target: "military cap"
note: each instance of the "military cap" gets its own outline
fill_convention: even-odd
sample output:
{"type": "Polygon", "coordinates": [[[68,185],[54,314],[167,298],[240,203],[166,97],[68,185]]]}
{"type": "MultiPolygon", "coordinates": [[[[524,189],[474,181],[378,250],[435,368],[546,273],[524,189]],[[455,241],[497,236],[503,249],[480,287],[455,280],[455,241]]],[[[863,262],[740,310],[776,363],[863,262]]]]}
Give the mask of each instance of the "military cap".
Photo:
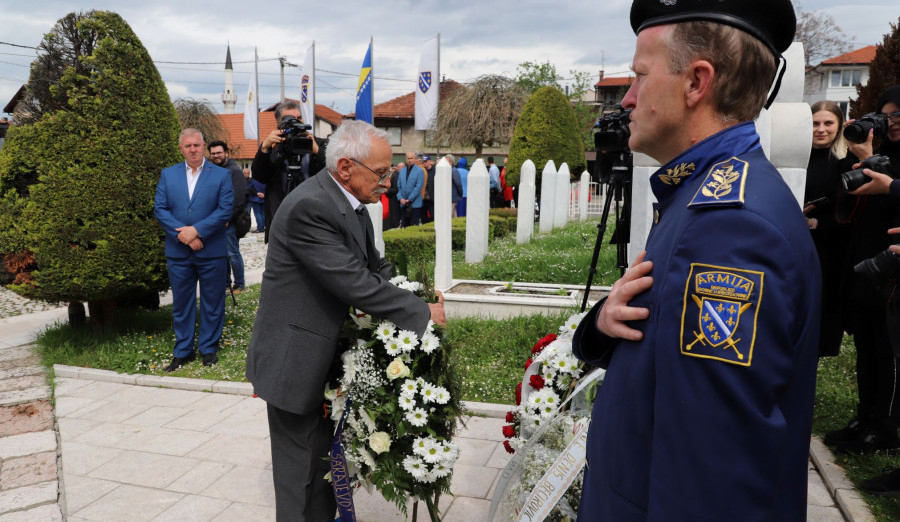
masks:
{"type": "Polygon", "coordinates": [[[792,43],[796,28],[796,17],[790,0],[635,0],[632,5],[630,21],[635,34],[648,27],[659,25],[691,21],[707,21],[730,25],[748,33],[767,45],[777,57],[781,55],[792,43]]]}

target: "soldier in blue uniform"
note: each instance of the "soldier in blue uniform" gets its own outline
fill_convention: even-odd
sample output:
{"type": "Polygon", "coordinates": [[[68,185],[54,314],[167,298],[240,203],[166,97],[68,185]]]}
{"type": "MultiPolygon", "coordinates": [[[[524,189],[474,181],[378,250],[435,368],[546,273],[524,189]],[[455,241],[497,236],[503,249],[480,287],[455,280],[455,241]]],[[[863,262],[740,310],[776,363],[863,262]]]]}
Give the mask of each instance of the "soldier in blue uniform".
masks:
{"type": "Polygon", "coordinates": [[[629,145],[664,164],[651,178],[656,218],[645,249],[603,302],[595,306],[577,329],[573,346],[578,358],[609,369],[595,401],[588,441],[586,474],[579,512],[580,521],[806,521],[807,465],[814,397],[821,283],[817,258],[799,203],[762,151],[752,120],[764,105],[783,52],[794,38],[795,16],[790,0],[635,0],[630,19],[638,38],[633,64],[635,80],[622,104],[632,110],[629,145]]]}

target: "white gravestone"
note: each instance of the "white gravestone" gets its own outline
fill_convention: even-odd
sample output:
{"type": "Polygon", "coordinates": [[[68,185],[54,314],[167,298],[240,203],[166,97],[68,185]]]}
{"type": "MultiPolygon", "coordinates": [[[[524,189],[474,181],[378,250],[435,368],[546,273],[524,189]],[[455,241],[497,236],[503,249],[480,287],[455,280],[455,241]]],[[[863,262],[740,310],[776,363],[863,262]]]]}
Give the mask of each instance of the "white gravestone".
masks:
{"type": "Polygon", "coordinates": [[[556,183],[556,170],[554,162],[550,159],[546,164],[542,172],[540,200],[539,232],[543,234],[551,231],[553,227],[556,183]]]}
{"type": "Polygon", "coordinates": [[[564,227],[568,220],[568,215],[570,199],[570,180],[571,176],[567,163],[562,163],[557,173],[555,194],[554,217],[553,228],[557,228],[564,227]]]}
{"type": "Polygon", "coordinates": [[[489,228],[488,224],[489,202],[489,174],[482,159],[478,159],[470,170],[467,182],[468,188],[466,222],[466,247],[465,258],[467,263],[474,263],[481,262],[487,253],[489,228]]]}
{"type": "Polygon", "coordinates": [[[530,160],[526,160],[521,167],[518,194],[517,231],[516,240],[518,244],[528,243],[532,236],[534,229],[535,174],[536,176],[536,170],[534,163],[530,160]]]}
{"type": "Polygon", "coordinates": [[[451,166],[446,159],[442,158],[436,167],[435,183],[434,220],[436,246],[435,251],[435,272],[434,277],[435,289],[442,291],[449,289],[452,285],[452,243],[451,238],[452,200],[452,177],[451,166]]]}
{"type": "Polygon", "coordinates": [[[578,195],[578,199],[579,221],[583,221],[587,220],[590,185],[590,176],[588,172],[584,171],[581,176],[579,186],[578,195]]]}

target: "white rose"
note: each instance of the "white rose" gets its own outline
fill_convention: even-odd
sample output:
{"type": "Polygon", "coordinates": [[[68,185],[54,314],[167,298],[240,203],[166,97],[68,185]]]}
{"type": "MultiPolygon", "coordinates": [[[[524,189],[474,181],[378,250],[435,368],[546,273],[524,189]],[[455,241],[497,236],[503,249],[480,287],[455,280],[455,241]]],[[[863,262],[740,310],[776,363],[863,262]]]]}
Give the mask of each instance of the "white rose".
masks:
{"type": "Polygon", "coordinates": [[[377,454],[383,453],[389,450],[391,445],[391,441],[390,437],[386,432],[378,431],[370,435],[368,440],[369,442],[369,447],[377,454]]]}
{"type": "Polygon", "coordinates": [[[386,371],[387,376],[390,380],[394,380],[398,378],[404,378],[410,376],[410,370],[403,362],[400,358],[395,358],[389,365],[386,371]]]}

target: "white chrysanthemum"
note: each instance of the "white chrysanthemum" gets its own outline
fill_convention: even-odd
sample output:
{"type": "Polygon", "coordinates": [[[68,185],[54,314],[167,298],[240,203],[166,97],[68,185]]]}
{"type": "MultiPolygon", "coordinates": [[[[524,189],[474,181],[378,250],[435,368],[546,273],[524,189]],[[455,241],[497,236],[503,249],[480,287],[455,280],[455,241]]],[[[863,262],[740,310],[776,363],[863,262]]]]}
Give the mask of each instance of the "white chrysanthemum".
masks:
{"type": "Polygon", "coordinates": [[[383,342],[384,343],[387,354],[393,357],[396,356],[402,352],[401,344],[399,339],[393,337],[383,342]]]}
{"type": "Polygon", "coordinates": [[[437,387],[427,382],[423,384],[419,394],[422,396],[425,403],[431,403],[436,401],[437,393],[437,387]]]}
{"type": "Polygon", "coordinates": [[[346,383],[352,383],[355,379],[356,367],[354,354],[352,350],[342,353],[343,371],[342,381],[346,383]]]}
{"type": "Polygon", "coordinates": [[[418,336],[414,332],[407,330],[402,330],[398,333],[397,337],[400,347],[403,352],[410,352],[417,346],[418,342],[418,336]]]}
{"type": "Polygon", "coordinates": [[[434,464],[443,460],[441,444],[433,438],[428,438],[426,441],[424,451],[422,455],[426,463],[434,464]]]}
{"type": "Polygon", "coordinates": [[[424,455],[425,450],[428,441],[431,437],[416,437],[412,445],[413,450],[414,454],[422,456],[424,455]]]}
{"type": "Polygon", "coordinates": [[[405,470],[418,480],[421,477],[426,473],[426,467],[424,462],[421,458],[413,456],[407,456],[403,461],[403,466],[405,470]]]}
{"type": "Polygon", "coordinates": [[[418,481],[425,483],[431,483],[436,482],[437,478],[436,474],[430,471],[426,471],[421,477],[416,477],[418,481]]]}
{"type": "Polygon", "coordinates": [[[581,321],[587,314],[589,312],[585,312],[581,313],[575,314],[567,319],[564,325],[560,326],[559,331],[561,336],[571,337],[574,333],[581,321]]]}
{"type": "Polygon", "coordinates": [[[450,398],[449,392],[445,388],[437,386],[436,389],[436,393],[435,402],[442,405],[447,404],[450,398]]]}
{"type": "Polygon", "coordinates": [[[364,464],[370,468],[370,471],[374,471],[377,466],[375,461],[371,454],[366,450],[362,448],[357,449],[362,458],[364,464]]]}
{"type": "Polygon", "coordinates": [[[442,457],[442,461],[444,464],[452,467],[452,464],[458,459],[459,453],[459,448],[456,444],[451,441],[443,441],[441,445],[440,453],[442,457]]]}
{"type": "Polygon", "coordinates": [[[560,369],[573,376],[576,377],[580,376],[581,370],[578,359],[572,355],[568,355],[564,357],[564,366],[560,364],[560,369]]]}
{"type": "Polygon", "coordinates": [[[405,414],[405,418],[411,424],[416,427],[424,426],[427,422],[427,415],[426,411],[422,408],[414,408],[405,414]]]}
{"type": "Polygon", "coordinates": [[[414,409],[417,405],[415,398],[414,393],[410,394],[410,393],[403,391],[398,400],[399,405],[403,410],[410,411],[414,409]]]}
{"type": "Polygon", "coordinates": [[[515,450],[518,450],[524,446],[526,442],[526,439],[519,437],[514,437],[509,439],[508,439],[511,447],[515,450]]]}
{"type": "Polygon", "coordinates": [[[421,340],[421,350],[429,355],[431,353],[440,346],[440,342],[439,338],[432,333],[428,333],[426,332],[423,336],[421,340]]]}
{"type": "Polygon", "coordinates": [[[405,379],[401,387],[402,393],[411,393],[413,394],[417,392],[419,387],[417,381],[412,379],[405,379]]]}
{"type": "Polygon", "coordinates": [[[528,401],[529,405],[533,407],[540,407],[543,403],[543,399],[544,395],[540,392],[544,390],[539,390],[533,392],[529,394],[528,401]]]}
{"type": "Polygon", "coordinates": [[[399,285],[399,283],[407,281],[407,277],[403,275],[399,275],[390,279],[390,283],[395,285],[399,285]]]}
{"type": "Polygon", "coordinates": [[[429,333],[433,333],[435,323],[431,320],[429,320],[426,328],[426,332],[429,333]]]}
{"type": "Polygon", "coordinates": [[[550,418],[557,413],[558,409],[555,405],[549,404],[543,404],[540,410],[540,414],[541,418],[546,419],[550,418]]]}
{"type": "Polygon", "coordinates": [[[360,406],[358,410],[360,418],[365,425],[368,430],[368,434],[376,431],[376,426],[374,420],[369,416],[364,407],[360,406]]]}
{"type": "Polygon", "coordinates": [[[412,292],[417,292],[422,291],[423,287],[422,283],[413,281],[409,281],[406,285],[406,289],[412,292]]]}
{"type": "Polygon", "coordinates": [[[440,478],[444,477],[448,475],[452,472],[452,467],[445,464],[443,462],[439,462],[432,467],[431,472],[436,478],[440,478]]]}
{"type": "Polygon", "coordinates": [[[388,341],[395,335],[396,331],[396,325],[389,321],[382,321],[378,326],[376,330],[375,330],[377,338],[381,341],[386,343],[388,341]]]}

